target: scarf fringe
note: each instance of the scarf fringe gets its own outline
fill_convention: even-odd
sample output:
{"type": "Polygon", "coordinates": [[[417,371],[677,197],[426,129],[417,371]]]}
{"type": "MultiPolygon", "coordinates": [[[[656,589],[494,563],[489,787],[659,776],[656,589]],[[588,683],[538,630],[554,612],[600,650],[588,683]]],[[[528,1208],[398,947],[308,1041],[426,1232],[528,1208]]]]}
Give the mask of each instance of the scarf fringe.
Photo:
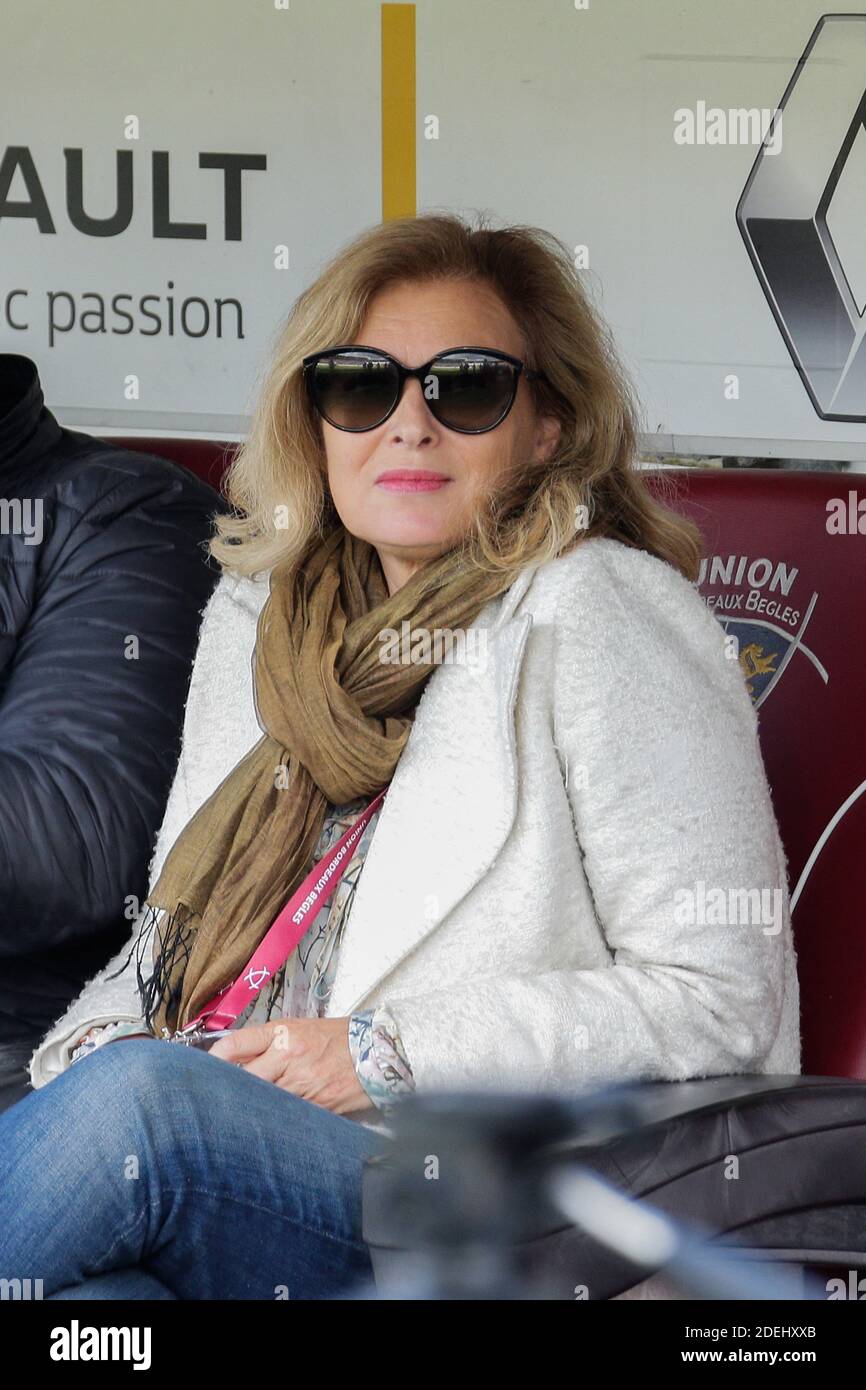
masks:
{"type": "Polygon", "coordinates": [[[181,902],[172,914],[145,901],[142,911],[141,925],[128,955],[117,973],[106,978],[114,979],[126,969],[134,953],[137,983],[143,1018],[152,1033],[157,1036],[157,1016],[163,1004],[165,1021],[177,1027],[183,987],[183,980],[195,935],[194,914],[181,902]],[[153,934],[158,930],[161,948],[155,960],[152,945],[153,934]],[[152,969],[146,976],[142,965],[148,956],[152,969]],[[165,920],[160,925],[160,915],[165,912],[165,920]]]}

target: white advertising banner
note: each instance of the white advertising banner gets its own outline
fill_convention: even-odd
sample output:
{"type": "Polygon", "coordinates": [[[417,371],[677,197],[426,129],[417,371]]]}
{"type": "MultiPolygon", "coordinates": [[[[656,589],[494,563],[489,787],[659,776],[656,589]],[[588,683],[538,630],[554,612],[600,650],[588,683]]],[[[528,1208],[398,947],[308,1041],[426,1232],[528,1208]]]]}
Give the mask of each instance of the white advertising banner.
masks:
{"type": "MultiPolygon", "coordinates": [[[[544,226],[565,241],[608,322],[643,402],[648,446],[685,451],[866,460],[866,130],[866,13],[844,5],[827,14],[815,0],[657,0],[419,0],[415,5],[416,205],[544,226]]],[[[67,424],[126,432],[193,431],[225,437],[242,433],[274,336],[295,298],[337,248],[382,216],[382,5],[372,0],[149,0],[83,0],[57,8],[4,0],[0,77],[0,346],[36,359],[50,406],[67,424]]]]}

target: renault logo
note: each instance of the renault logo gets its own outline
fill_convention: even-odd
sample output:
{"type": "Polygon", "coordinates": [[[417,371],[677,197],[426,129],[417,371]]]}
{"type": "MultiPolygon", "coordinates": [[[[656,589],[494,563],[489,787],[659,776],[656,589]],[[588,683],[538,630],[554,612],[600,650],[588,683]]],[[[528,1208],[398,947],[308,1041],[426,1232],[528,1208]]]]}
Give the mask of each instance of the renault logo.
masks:
{"type": "Polygon", "coordinates": [[[771,150],[772,129],[758,154],[737,207],[737,221],[760,282],[798,372],[820,418],[830,420],[866,421],[866,237],[863,232],[866,212],[866,15],[830,15],[821,17],[780,102],[775,122],[783,120],[785,140],[771,150]]]}

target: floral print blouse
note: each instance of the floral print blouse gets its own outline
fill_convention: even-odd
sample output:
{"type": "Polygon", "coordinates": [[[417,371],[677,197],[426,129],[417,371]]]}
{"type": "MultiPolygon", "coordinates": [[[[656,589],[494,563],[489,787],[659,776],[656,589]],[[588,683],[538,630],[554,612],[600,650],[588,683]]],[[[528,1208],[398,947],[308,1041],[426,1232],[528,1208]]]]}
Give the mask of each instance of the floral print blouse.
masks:
{"type": "MultiPolygon", "coordinates": [[[[323,1017],[333,984],[342,937],[381,808],[372,815],[355,847],[354,853],[329,901],[322,906],[285,966],[274,975],[269,988],[258,993],[233,1026],[265,1022],[281,1017],[323,1017]]],[[[385,1005],[351,1014],[347,1033],[350,1052],[359,1082],[374,1105],[385,1111],[401,1097],[415,1089],[412,1070],[394,1021],[385,1005]]],[[[319,860],[358,818],[368,803],[368,798],[361,797],[342,805],[329,807],[310,867],[319,860]]],[[[113,1037],[144,1030],[144,1024],[123,1022],[92,1028],[70,1055],[73,1062],[113,1037]]]]}

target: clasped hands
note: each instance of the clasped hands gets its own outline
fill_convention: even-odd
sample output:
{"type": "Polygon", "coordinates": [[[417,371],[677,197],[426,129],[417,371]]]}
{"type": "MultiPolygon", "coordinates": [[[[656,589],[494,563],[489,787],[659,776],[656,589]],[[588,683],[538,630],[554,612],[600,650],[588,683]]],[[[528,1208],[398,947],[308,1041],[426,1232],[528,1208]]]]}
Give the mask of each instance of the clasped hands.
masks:
{"type": "Polygon", "coordinates": [[[358,1080],[349,1048],[347,1017],[332,1018],[282,1018],[259,1024],[247,1024],[218,1039],[209,1050],[210,1055],[241,1066],[247,1071],[337,1114],[344,1114],[372,1107],[372,1102],[358,1080]]]}
{"type": "Polygon", "coordinates": [[[217,1040],[209,1050],[210,1055],[234,1064],[300,1097],[340,1115],[374,1107],[370,1097],[358,1081],[348,1042],[349,1017],[325,1018],[286,1018],[261,1023],[243,1025],[217,1040]]]}

